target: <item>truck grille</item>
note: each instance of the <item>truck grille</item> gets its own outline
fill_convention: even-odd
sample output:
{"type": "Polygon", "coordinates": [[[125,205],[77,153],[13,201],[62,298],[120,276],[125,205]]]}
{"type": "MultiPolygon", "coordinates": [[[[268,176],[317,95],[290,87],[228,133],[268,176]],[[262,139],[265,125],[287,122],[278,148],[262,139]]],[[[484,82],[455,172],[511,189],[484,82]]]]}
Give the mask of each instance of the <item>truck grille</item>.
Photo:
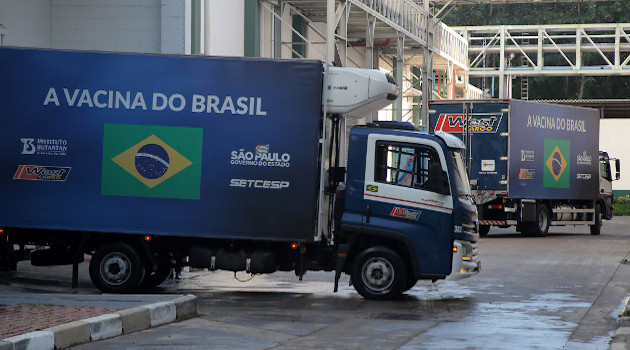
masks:
{"type": "Polygon", "coordinates": [[[466,221],[462,224],[464,232],[472,234],[478,233],[477,226],[475,223],[475,222],[466,221]]]}

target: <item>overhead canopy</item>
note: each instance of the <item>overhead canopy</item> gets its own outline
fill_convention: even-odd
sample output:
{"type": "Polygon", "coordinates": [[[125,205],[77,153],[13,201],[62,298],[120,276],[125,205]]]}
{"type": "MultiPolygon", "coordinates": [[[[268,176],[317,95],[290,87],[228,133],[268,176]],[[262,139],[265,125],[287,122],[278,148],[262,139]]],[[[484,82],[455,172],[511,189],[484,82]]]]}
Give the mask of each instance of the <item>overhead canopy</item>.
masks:
{"type": "Polygon", "coordinates": [[[528,3],[555,3],[578,2],[576,3],[584,2],[617,1],[615,0],[430,0],[430,3],[434,5],[460,4],[486,4],[484,5],[493,4],[505,4],[528,3]]]}

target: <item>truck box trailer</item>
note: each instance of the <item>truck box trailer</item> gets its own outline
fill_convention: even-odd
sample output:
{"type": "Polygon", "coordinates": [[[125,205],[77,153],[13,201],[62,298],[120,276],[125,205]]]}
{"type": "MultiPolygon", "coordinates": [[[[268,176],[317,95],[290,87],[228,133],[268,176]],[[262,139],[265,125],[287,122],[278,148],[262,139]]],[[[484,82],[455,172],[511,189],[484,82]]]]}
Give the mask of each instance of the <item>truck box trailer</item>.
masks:
{"type": "Polygon", "coordinates": [[[431,101],[430,106],[430,129],[434,132],[447,132],[460,138],[467,146],[467,165],[479,214],[480,233],[485,236],[491,226],[505,227],[516,225],[517,229],[525,234],[546,235],[550,225],[590,225],[592,234],[599,234],[602,216],[608,219],[612,217],[612,212],[600,196],[599,119],[597,111],[592,109],[517,100],[464,100],[460,101],[431,101]]]}
{"type": "Polygon", "coordinates": [[[466,200],[467,180],[460,155],[464,145],[454,137],[422,134],[408,124],[378,123],[353,129],[350,139],[350,159],[346,168],[338,165],[341,120],[386,106],[400,92],[392,78],[379,71],[325,67],[320,61],[250,59],[1,48],[0,71],[4,83],[0,90],[0,142],[4,161],[0,166],[0,189],[9,201],[0,202],[0,224],[6,242],[4,255],[15,262],[28,244],[50,247],[31,253],[32,264],[74,264],[91,254],[90,277],[102,292],[130,292],[160,284],[173,267],[186,265],[214,270],[246,271],[253,274],[292,271],[301,276],[308,270],[336,271],[336,283],[343,272],[350,274],[357,292],[370,299],[394,298],[422,279],[459,278],[477,273],[479,264],[476,253],[476,209],[466,200]],[[392,157],[401,157],[414,166],[406,168],[392,157]],[[429,160],[440,169],[429,175],[429,160]],[[404,174],[414,181],[396,183],[404,174]],[[427,193],[426,199],[416,199],[418,193],[427,193]],[[431,180],[432,186],[419,183],[431,180]]]}

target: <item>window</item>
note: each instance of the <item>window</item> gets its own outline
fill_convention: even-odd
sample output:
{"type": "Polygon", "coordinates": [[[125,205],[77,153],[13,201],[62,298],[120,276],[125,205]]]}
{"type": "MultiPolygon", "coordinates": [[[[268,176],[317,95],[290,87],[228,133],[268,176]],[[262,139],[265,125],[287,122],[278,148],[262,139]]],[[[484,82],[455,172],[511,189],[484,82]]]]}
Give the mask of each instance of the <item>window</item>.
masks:
{"type": "Polygon", "coordinates": [[[610,166],[609,162],[604,158],[605,159],[600,159],[600,176],[605,179],[605,180],[612,181],[612,178],[610,166]]]}
{"type": "Polygon", "coordinates": [[[418,188],[426,188],[426,184],[428,180],[430,165],[434,163],[440,164],[440,160],[436,151],[430,147],[379,141],[376,145],[375,174],[375,181],[390,184],[407,187],[418,188]]]}

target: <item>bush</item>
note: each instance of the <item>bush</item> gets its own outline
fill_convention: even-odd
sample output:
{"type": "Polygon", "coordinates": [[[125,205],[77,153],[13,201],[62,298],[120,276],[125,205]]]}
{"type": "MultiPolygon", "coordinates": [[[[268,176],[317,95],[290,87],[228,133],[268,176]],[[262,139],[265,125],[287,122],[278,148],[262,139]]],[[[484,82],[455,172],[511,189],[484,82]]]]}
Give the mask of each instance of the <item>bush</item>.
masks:
{"type": "Polygon", "coordinates": [[[615,199],[615,203],[624,204],[630,204],[630,195],[625,195],[627,196],[622,196],[615,199]]]}
{"type": "Polygon", "coordinates": [[[630,216],[630,195],[625,196],[619,197],[615,199],[615,203],[613,204],[614,208],[614,212],[613,212],[615,216],[630,216]]]}

